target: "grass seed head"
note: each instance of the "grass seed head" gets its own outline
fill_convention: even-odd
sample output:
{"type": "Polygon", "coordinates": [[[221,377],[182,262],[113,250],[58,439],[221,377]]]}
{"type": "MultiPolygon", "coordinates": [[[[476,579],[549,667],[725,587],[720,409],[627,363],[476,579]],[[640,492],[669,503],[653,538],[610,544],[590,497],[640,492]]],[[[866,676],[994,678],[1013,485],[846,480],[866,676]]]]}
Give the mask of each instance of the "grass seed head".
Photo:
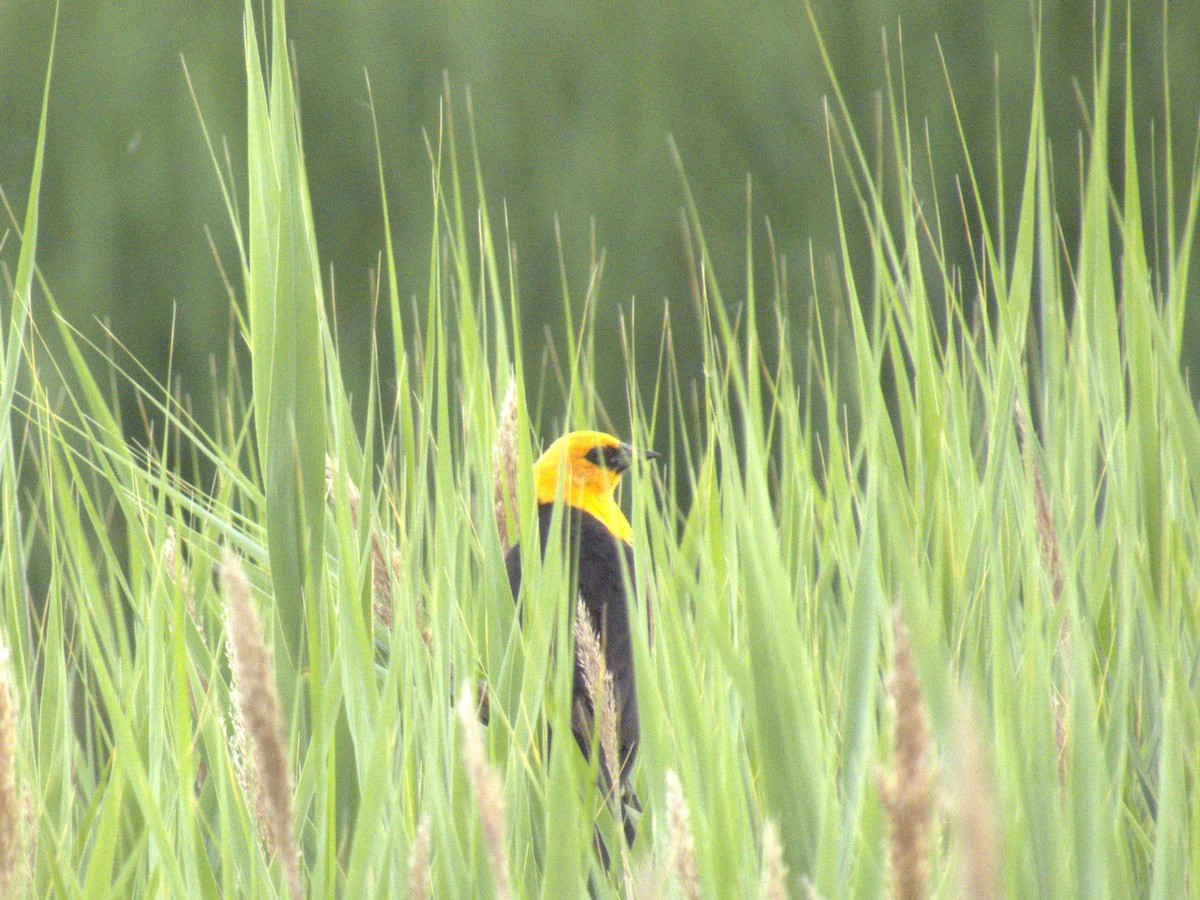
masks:
{"type": "MultiPolygon", "coordinates": [[[[599,719],[599,741],[604,770],[608,773],[610,788],[615,794],[619,789],[620,777],[618,730],[618,721],[612,675],[606,665],[602,649],[581,594],[578,601],[574,627],[577,653],[581,662],[585,689],[592,702],[595,718],[599,719]]],[[[584,733],[590,733],[589,726],[584,733]]]]}
{"type": "Polygon", "coordinates": [[[410,847],[408,862],[408,900],[425,900],[430,894],[430,874],[429,869],[432,851],[431,824],[430,814],[426,812],[420,816],[415,837],[410,847]]]}
{"type": "Polygon", "coordinates": [[[932,844],[935,802],[935,774],[933,769],[930,724],[911,649],[908,632],[898,607],[894,619],[894,655],[887,689],[894,707],[893,750],[891,770],[879,776],[879,786],[888,825],[888,870],[891,897],[912,900],[929,897],[929,857],[932,844]]]}
{"type": "Polygon", "coordinates": [[[671,866],[681,893],[685,900],[697,900],[701,896],[693,834],[690,825],[690,814],[677,773],[672,769],[668,769],[665,775],[670,854],[671,866]]]}
{"type": "Polygon", "coordinates": [[[762,882],[761,895],[764,900],[787,900],[788,894],[787,884],[788,870],[784,860],[783,848],[777,824],[773,819],[768,819],[764,824],[762,840],[762,882]]]}
{"type": "Polygon", "coordinates": [[[1050,578],[1053,600],[1057,604],[1065,585],[1059,542],[1046,492],[1040,464],[1033,451],[1023,408],[1019,401],[1015,405],[1017,432],[1023,459],[1033,481],[1035,504],[1035,520],[1042,560],[1046,571],[1050,578]]]}
{"type": "MultiPolygon", "coordinates": [[[[1035,504],[1035,525],[1039,540],[1039,550],[1043,566],[1050,579],[1053,602],[1057,607],[1065,585],[1060,545],[1044,483],[1040,463],[1032,449],[1023,408],[1018,400],[1015,405],[1017,433],[1024,463],[1032,478],[1035,504]]],[[[1061,786],[1066,784],[1067,754],[1067,721],[1069,714],[1068,704],[1061,691],[1056,689],[1052,698],[1058,754],[1058,770],[1061,786]]],[[[1063,616],[1058,641],[1059,656],[1066,679],[1070,679],[1073,665],[1070,635],[1070,615],[1067,609],[1063,616]]]]}
{"type": "Polygon", "coordinates": [[[979,721],[970,704],[962,704],[959,715],[956,773],[952,806],[958,854],[959,895],[977,900],[989,900],[1000,897],[999,853],[996,800],[980,735],[979,721]]]}
{"type": "Polygon", "coordinates": [[[391,574],[385,555],[381,536],[377,529],[372,529],[371,536],[372,584],[373,607],[375,614],[389,631],[393,622],[393,600],[391,574]]]}
{"type": "Polygon", "coordinates": [[[236,555],[226,551],[221,570],[221,582],[226,601],[226,629],[230,666],[236,682],[237,712],[253,758],[257,789],[262,801],[260,824],[267,847],[281,858],[290,895],[296,900],[303,897],[298,851],[293,836],[293,786],[289,767],[285,728],[275,681],[273,662],[265,640],[262,624],[252,601],[249,582],[236,555]]]}
{"type": "Polygon", "coordinates": [[[493,450],[494,488],[494,512],[502,551],[506,553],[513,543],[510,534],[510,522],[514,524],[518,521],[516,503],[518,459],[518,447],[517,384],[514,376],[510,381],[500,409],[495,444],[493,450]]]}
{"type": "Polygon", "coordinates": [[[10,651],[6,644],[0,643],[0,896],[15,896],[22,879],[23,863],[23,831],[27,819],[25,799],[18,794],[15,777],[17,744],[18,702],[12,676],[10,651]]]}
{"type": "MultiPolygon", "coordinates": [[[[340,472],[338,460],[331,455],[327,454],[325,460],[326,500],[332,501],[336,499],[337,491],[337,482],[340,472]]],[[[346,484],[347,497],[352,525],[357,528],[361,496],[360,491],[351,479],[347,479],[346,484]]]]}
{"type": "Polygon", "coordinates": [[[471,789],[480,813],[485,845],[493,874],[496,896],[502,900],[511,896],[508,875],[507,852],[505,842],[505,818],[503,792],[499,778],[486,759],[482,728],[476,714],[475,692],[469,682],[464,682],[457,705],[457,710],[463,733],[463,754],[471,789]]]}
{"type": "Polygon", "coordinates": [[[195,592],[191,584],[190,579],[179,558],[177,533],[173,527],[168,526],[166,538],[163,544],[161,553],[164,566],[168,576],[185,598],[187,612],[195,623],[202,637],[204,632],[199,619],[195,601],[195,592]]]}

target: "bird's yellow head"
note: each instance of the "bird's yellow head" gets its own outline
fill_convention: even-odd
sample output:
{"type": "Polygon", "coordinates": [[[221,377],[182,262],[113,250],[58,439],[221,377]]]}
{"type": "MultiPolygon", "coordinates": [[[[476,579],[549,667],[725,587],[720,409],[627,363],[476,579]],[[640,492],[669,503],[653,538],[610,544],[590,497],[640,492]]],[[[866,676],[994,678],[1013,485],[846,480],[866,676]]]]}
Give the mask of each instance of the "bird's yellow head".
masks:
{"type": "Polygon", "coordinates": [[[629,543],[632,537],[629,524],[613,497],[615,488],[635,457],[654,459],[661,455],[653,451],[638,451],[609,434],[593,431],[576,431],[559,438],[543,454],[534,465],[536,497],[539,504],[551,503],[560,498],[569,505],[595,515],[618,538],[629,543]]]}

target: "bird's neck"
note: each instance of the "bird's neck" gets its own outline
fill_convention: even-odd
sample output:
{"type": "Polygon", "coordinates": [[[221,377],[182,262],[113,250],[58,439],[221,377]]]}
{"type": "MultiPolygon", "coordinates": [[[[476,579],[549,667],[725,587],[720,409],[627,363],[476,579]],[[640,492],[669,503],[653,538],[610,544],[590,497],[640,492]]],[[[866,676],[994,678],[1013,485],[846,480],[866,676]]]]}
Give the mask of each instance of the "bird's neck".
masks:
{"type": "MultiPolygon", "coordinates": [[[[565,486],[561,498],[567,505],[581,510],[593,516],[618,539],[627,544],[632,544],[632,532],[631,525],[611,493],[589,490],[583,485],[573,483],[565,486]]],[[[545,497],[539,496],[539,502],[554,502],[555,496],[545,497]]]]}

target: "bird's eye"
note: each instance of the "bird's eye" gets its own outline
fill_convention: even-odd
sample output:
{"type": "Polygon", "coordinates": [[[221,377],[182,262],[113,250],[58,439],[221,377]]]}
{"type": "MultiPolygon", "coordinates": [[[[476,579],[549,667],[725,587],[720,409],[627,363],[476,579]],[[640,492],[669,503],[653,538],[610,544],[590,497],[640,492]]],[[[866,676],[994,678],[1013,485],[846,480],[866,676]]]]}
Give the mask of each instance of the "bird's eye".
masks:
{"type": "Polygon", "coordinates": [[[621,451],[619,447],[605,447],[604,451],[605,467],[613,471],[620,472],[624,467],[621,451]]]}
{"type": "Polygon", "coordinates": [[[603,469],[606,465],[606,461],[604,451],[606,449],[600,446],[595,446],[586,454],[585,459],[597,467],[603,469]]]}

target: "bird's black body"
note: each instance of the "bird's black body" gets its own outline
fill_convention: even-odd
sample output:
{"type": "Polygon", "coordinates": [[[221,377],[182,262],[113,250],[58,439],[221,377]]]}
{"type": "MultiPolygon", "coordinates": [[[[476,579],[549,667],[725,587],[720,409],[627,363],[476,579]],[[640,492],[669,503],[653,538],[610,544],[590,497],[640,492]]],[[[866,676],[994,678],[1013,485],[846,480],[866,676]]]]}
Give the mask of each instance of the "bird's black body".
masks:
{"type": "MultiPolygon", "coordinates": [[[[618,721],[620,768],[618,783],[624,788],[627,776],[636,756],[640,732],[639,725],[629,605],[625,588],[626,578],[633,584],[633,548],[620,540],[594,515],[572,506],[566,506],[561,517],[565,535],[567,558],[572,561],[572,584],[576,585],[589,614],[594,632],[599,636],[607,667],[611,674],[618,721]]],[[[578,652],[575,661],[573,703],[584,705],[587,715],[583,726],[573,719],[573,734],[585,757],[590,757],[594,712],[591,698],[584,683],[578,652]]],[[[514,601],[518,596],[521,583],[521,554],[519,546],[513,546],[506,556],[506,566],[514,601]]],[[[545,503],[538,506],[541,543],[544,552],[547,545],[554,512],[554,503],[545,503]]],[[[626,814],[625,825],[627,839],[632,843],[633,829],[626,814]]],[[[609,774],[601,763],[600,772],[602,783],[611,784],[609,774]]],[[[631,793],[622,800],[623,806],[631,803],[636,809],[636,799],[631,793]]]]}

